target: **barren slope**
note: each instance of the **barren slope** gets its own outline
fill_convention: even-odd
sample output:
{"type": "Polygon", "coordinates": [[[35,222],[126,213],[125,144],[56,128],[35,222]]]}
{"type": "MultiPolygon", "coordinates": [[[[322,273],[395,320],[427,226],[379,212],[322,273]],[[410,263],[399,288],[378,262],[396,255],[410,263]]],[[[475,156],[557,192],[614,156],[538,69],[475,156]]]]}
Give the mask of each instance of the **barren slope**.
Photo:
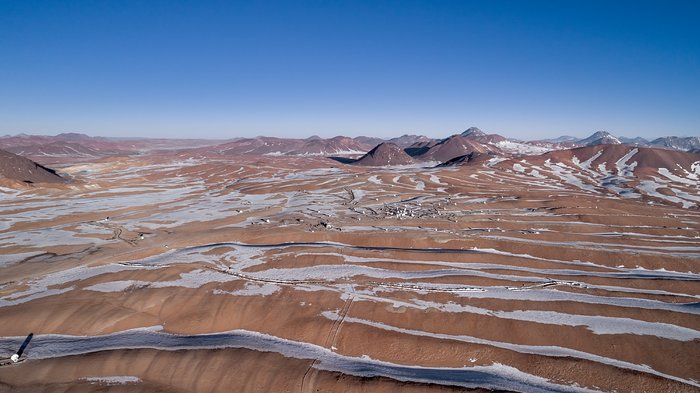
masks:
{"type": "MultiPolygon", "coordinates": [[[[40,189],[0,192],[0,358],[9,358],[29,332],[36,334],[18,364],[0,359],[0,389],[27,391],[399,391],[444,391],[474,389],[529,392],[574,391],[698,391],[700,377],[696,359],[700,356],[700,270],[700,211],[665,199],[628,198],[603,189],[582,187],[556,168],[570,170],[577,179],[591,157],[619,165],[613,176],[630,176],[644,167],[636,152],[585,150],[512,162],[482,161],[475,165],[433,169],[411,167],[373,168],[345,165],[319,157],[222,157],[179,153],[104,159],[63,169],[85,182],[61,193],[40,189]]],[[[698,182],[688,174],[680,181],[657,172],[672,190],[684,186],[689,195],[698,182]]]]}
{"type": "Polygon", "coordinates": [[[0,150],[0,179],[28,183],[61,183],[65,181],[62,177],[57,174],[54,170],[43,166],[29,159],[6,151],[0,150]]]}

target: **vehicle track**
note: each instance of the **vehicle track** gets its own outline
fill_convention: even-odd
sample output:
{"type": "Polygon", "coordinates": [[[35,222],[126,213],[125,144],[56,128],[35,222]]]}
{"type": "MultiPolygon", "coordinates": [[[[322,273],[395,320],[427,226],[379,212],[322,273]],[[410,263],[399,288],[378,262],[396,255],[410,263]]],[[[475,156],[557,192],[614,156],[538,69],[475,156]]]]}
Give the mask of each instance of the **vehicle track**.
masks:
{"type": "MultiPolygon", "coordinates": [[[[347,315],[354,301],[354,295],[350,295],[345,301],[339,313],[339,317],[334,320],[324,342],[324,347],[328,348],[333,352],[337,337],[345,318],[347,315]]],[[[313,391],[313,383],[311,382],[313,379],[312,371],[320,359],[316,358],[311,363],[302,377],[300,392],[303,393],[307,391],[313,391]]]]}

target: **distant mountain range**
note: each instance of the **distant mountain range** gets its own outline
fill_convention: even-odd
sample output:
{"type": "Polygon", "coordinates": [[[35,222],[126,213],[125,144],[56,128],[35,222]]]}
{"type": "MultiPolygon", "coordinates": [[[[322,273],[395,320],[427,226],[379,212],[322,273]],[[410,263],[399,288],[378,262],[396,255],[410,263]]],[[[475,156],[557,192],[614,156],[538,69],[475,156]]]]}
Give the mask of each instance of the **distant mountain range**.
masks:
{"type": "Polygon", "coordinates": [[[568,136],[545,140],[545,141],[555,143],[567,142],[577,146],[590,146],[602,144],[625,144],[641,146],[656,147],[665,148],[674,150],[689,151],[695,149],[700,149],[700,137],[679,137],[673,136],[656,138],[650,141],[641,137],[617,137],[606,131],[598,131],[586,138],[578,139],[568,136]]]}
{"type": "Polygon", "coordinates": [[[551,139],[528,141],[510,139],[495,133],[488,134],[476,127],[471,127],[462,132],[443,139],[435,139],[420,135],[408,135],[387,139],[363,136],[353,138],[342,136],[323,138],[316,136],[303,139],[268,137],[240,138],[227,140],[122,138],[93,137],[76,133],[65,133],[54,136],[18,135],[0,137],[0,148],[44,163],[59,162],[63,160],[91,160],[105,156],[137,154],[162,150],[187,150],[204,154],[235,155],[340,156],[358,157],[371,151],[375,152],[360,165],[365,165],[369,162],[410,162],[422,162],[433,161],[446,162],[459,157],[474,157],[474,154],[485,155],[518,156],[542,154],[546,152],[588,146],[623,144],[686,151],[700,151],[700,137],[661,137],[651,141],[638,137],[629,138],[617,137],[606,131],[598,131],[585,138],[566,136],[551,139]],[[402,150],[407,157],[396,153],[396,148],[402,150]],[[381,149],[372,150],[385,143],[381,149]]]}
{"type": "Polygon", "coordinates": [[[313,137],[305,139],[299,139],[268,137],[244,138],[213,146],[208,146],[197,149],[204,152],[215,152],[224,155],[296,155],[300,156],[309,155],[353,155],[362,154],[370,150],[373,146],[348,137],[338,136],[330,139],[325,139],[318,137],[313,137]]]}
{"type": "MultiPolygon", "coordinates": [[[[663,137],[649,141],[640,137],[631,138],[617,137],[606,131],[598,131],[585,138],[577,138],[569,136],[564,136],[554,139],[534,141],[522,141],[510,139],[497,134],[488,134],[475,127],[471,127],[461,133],[440,140],[414,136],[404,136],[404,144],[411,140],[415,140],[413,144],[404,147],[404,151],[416,161],[437,161],[452,165],[461,165],[466,163],[480,162],[491,156],[527,156],[543,154],[552,151],[565,150],[580,147],[606,145],[630,145],[691,152],[700,152],[700,137],[663,137]]],[[[382,151],[374,152],[372,161],[378,163],[391,161],[391,157],[381,157],[382,151]]],[[[395,156],[393,150],[390,155],[395,156]]]]}
{"type": "Polygon", "coordinates": [[[54,162],[66,159],[73,161],[79,161],[83,159],[93,159],[106,156],[128,155],[161,149],[180,149],[219,144],[221,140],[187,139],[140,138],[116,138],[96,137],[75,133],[64,133],[53,136],[20,134],[13,136],[0,136],[0,149],[24,156],[42,162],[54,162]]]}
{"type": "Polygon", "coordinates": [[[354,138],[357,141],[368,145],[375,146],[381,143],[387,142],[395,144],[402,148],[406,148],[417,143],[434,141],[433,139],[426,136],[420,135],[410,135],[406,134],[399,137],[389,139],[385,139],[374,137],[359,136],[354,138]]]}
{"type": "Polygon", "coordinates": [[[677,150],[683,150],[687,151],[700,149],[700,137],[676,137],[673,136],[669,137],[664,137],[656,139],[650,142],[649,145],[667,148],[677,150]]]}

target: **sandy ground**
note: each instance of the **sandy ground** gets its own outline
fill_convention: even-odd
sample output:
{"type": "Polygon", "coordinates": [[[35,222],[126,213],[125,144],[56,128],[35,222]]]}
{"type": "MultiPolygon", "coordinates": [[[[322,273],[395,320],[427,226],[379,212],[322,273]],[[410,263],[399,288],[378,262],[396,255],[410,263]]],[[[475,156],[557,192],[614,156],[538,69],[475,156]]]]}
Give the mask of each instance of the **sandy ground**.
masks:
{"type": "Polygon", "coordinates": [[[700,387],[700,311],[697,306],[700,296],[700,210],[648,196],[630,199],[612,193],[594,192],[561,181],[483,166],[431,169],[419,165],[381,169],[347,166],[319,157],[208,158],[161,155],[109,159],[60,168],[78,180],[64,187],[1,188],[0,196],[0,358],[9,358],[29,331],[36,334],[19,363],[0,366],[0,390],[27,391],[448,391],[470,389],[529,391],[697,391],[700,387]],[[224,335],[242,331],[264,337],[255,346],[224,335]],[[165,335],[142,341],[141,328],[165,335]],[[172,338],[186,342],[181,349],[167,344],[172,338]],[[219,342],[207,334],[224,333],[219,342]]]}

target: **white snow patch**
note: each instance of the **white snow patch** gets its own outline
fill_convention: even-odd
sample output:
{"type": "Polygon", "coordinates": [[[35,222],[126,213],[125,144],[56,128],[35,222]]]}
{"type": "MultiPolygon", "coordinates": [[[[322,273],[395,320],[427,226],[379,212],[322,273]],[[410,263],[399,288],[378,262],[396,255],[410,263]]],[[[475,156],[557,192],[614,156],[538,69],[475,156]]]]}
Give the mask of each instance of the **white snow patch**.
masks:
{"type": "Polygon", "coordinates": [[[638,148],[634,148],[618,160],[615,164],[619,176],[626,177],[634,177],[634,170],[637,165],[636,161],[630,164],[626,163],[639,151],[638,148]]]}
{"type": "Polygon", "coordinates": [[[95,377],[85,377],[84,380],[93,383],[101,383],[111,385],[133,383],[138,383],[142,381],[139,377],[133,376],[97,376],[95,377]]]}
{"type": "Polygon", "coordinates": [[[377,175],[373,175],[368,178],[367,181],[378,185],[382,184],[381,178],[380,180],[377,175]]]}
{"type": "Polygon", "coordinates": [[[217,289],[212,292],[217,295],[224,294],[238,296],[265,296],[273,294],[280,290],[280,286],[272,283],[265,283],[261,284],[250,282],[245,285],[243,289],[232,291],[225,291],[217,289]]]}
{"type": "Polygon", "coordinates": [[[666,187],[663,185],[650,180],[644,180],[639,183],[638,188],[648,195],[654,197],[668,201],[674,203],[681,203],[683,208],[689,208],[697,205],[696,204],[680,198],[676,196],[665,195],[657,191],[656,189],[666,187]]]}
{"type": "Polygon", "coordinates": [[[688,178],[683,178],[676,175],[671,172],[666,168],[658,168],[658,172],[662,175],[671,180],[677,182],[693,186],[699,186],[700,184],[697,180],[693,180],[688,178]]]}
{"type": "Polygon", "coordinates": [[[512,153],[530,155],[537,155],[545,153],[551,151],[552,149],[545,147],[533,145],[517,142],[507,140],[496,142],[494,145],[503,150],[512,153]]]}

